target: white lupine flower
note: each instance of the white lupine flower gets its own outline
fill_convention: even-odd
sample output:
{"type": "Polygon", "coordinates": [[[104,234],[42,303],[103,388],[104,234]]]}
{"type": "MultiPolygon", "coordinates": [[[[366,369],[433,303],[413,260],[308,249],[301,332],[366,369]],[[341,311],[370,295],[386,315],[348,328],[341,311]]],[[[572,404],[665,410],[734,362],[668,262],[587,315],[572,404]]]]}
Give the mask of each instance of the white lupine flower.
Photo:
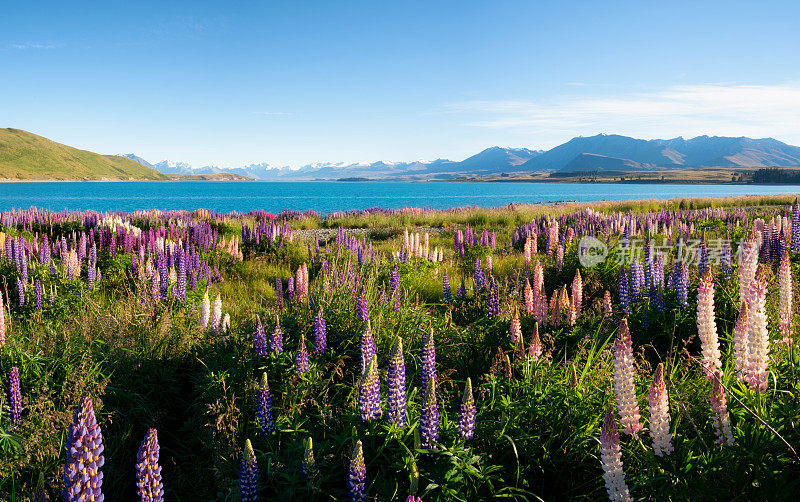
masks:
{"type": "Polygon", "coordinates": [[[207,328],[209,323],[210,317],[210,303],[207,289],[201,303],[200,320],[200,324],[203,328],[207,328]]]}
{"type": "Polygon", "coordinates": [[[215,299],[211,319],[211,324],[210,326],[212,330],[217,331],[220,329],[222,316],[222,303],[221,298],[219,292],[215,299]]]}
{"type": "Polygon", "coordinates": [[[601,464],[603,471],[603,476],[610,501],[615,502],[623,502],[632,500],[624,475],[620,445],[620,440],[616,422],[611,408],[607,408],[601,431],[600,440],[600,450],[601,464]]]}
{"type": "Polygon", "coordinates": [[[635,437],[642,428],[640,413],[634,383],[634,373],[632,343],[628,326],[627,319],[623,318],[620,322],[614,349],[614,390],[616,398],[618,411],[620,415],[624,433],[631,435],[635,437]]]}
{"type": "Polygon", "coordinates": [[[779,300],[780,322],[780,327],[783,343],[791,343],[792,339],[791,327],[792,319],[792,307],[793,299],[791,269],[788,253],[784,252],[779,268],[779,300]]]}
{"type": "Polygon", "coordinates": [[[718,444],[733,445],[734,440],[730,423],[730,419],[726,403],[726,399],[721,381],[722,375],[717,371],[713,376],[711,399],[712,420],[717,438],[718,444]]]}
{"type": "Polygon", "coordinates": [[[673,446],[671,440],[670,425],[669,404],[668,393],[665,384],[663,374],[663,364],[658,364],[650,387],[648,399],[648,408],[650,415],[650,434],[655,455],[659,456],[668,455],[673,452],[673,446]]]}
{"type": "Polygon", "coordinates": [[[700,282],[697,295],[697,324],[698,334],[701,342],[702,358],[702,365],[706,373],[706,378],[710,379],[714,371],[721,370],[722,367],[720,357],[719,343],[715,319],[714,304],[714,284],[709,270],[707,270],[700,282]]]}
{"type": "Polygon", "coordinates": [[[767,387],[768,362],[769,350],[769,338],[767,326],[767,319],[765,308],[766,282],[762,279],[752,279],[748,295],[748,322],[747,355],[744,371],[744,379],[752,389],[764,392],[767,387]]]}

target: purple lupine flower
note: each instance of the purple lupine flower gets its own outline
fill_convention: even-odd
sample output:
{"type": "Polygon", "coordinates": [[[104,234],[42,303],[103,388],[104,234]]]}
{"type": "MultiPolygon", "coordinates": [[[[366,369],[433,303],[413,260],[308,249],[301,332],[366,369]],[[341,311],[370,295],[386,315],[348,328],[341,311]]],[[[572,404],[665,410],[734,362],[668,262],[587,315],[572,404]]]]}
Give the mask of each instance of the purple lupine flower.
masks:
{"type": "Polygon", "coordinates": [[[287,297],[290,301],[294,299],[295,295],[295,281],[294,277],[289,277],[287,281],[287,297]]]}
{"type": "Polygon", "coordinates": [[[366,370],[362,371],[359,383],[359,393],[358,398],[359,410],[362,422],[378,419],[381,415],[380,385],[377,364],[377,356],[374,354],[366,370]]]}
{"type": "Polygon", "coordinates": [[[177,282],[174,289],[174,294],[179,301],[183,303],[186,299],[186,281],[187,277],[186,262],[186,258],[183,251],[179,250],[177,258],[177,282]]]}
{"type": "Polygon", "coordinates": [[[24,307],[25,303],[25,284],[19,279],[17,279],[18,292],[19,300],[19,305],[20,307],[24,307]]]}
{"type": "Polygon", "coordinates": [[[685,307],[688,303],[688,262],[676,261],[673,267],[673,286],[676,292],[680,305],[685,307]]]}
{"type": "Polygon", "coordinates": [[[258,420],[262,434],[266,435],[274,431],[274,423],[272,413],[272,406],[271,393],[267,378],[267,373],[264,371],[257,394],[258,420]]]}
{"type": "Polygon", "coordinates": [[[163,487],[161,473],[161,468],[159,464],[160,447],[158,441],[157,432],[155,428],[150,428],[147,434],[141,444],[137,457],[136,469],[137,489],[137,494],[141,502],[163,502],[163,487]]]}
{"type": "Polygon", "coordinates": [[[492,276],[487,294],[487,315],[490,317],[498,317],[500,309],[499,304],[499,299],[496,282],[492,276]]]}
{"type": "Polygon", "coordinates": [[[280,324],[280,317],[276,315],[276,324],[273,332],[270,338],[270,349],[275,352],[282,353],[283,351],[283,335],[282,330],[280,324]]]}
{"type": "Polygon", "coordinates": [[[242,502],[256,502],[258,499],[258,469],[256,457],[249,439],[246,439],[245,448],[241,459],[239,485],[240,489],[240,497],[242,502]]]}
{"type": "Polygon", "coordinates": [[[368,321],[369,315],[369,309],[367,300],[366,295],[364,291],[362,291],[358,298],[357,305],[357,314],[359,319],[364,322],[368,321]]]}
{"type": "Polygon", "coordinates": [[[457,426],[460,435],[462,439],[467,440],[471,439],[474,435],[476,412],[476,408],[473,396],[471,381],[469,376],[466,381],[459,412],[459,416],[457,426]]]}
{"type": "Polygon", "coordinates": [[[398,337],[393,345],[389,361],[387,377],[387,414],[389,422],[399,427],[405,426],[406,422],[406,396],[405,367],[402,340],[398,337]]]}
{"type": "Polygon", "coordinates": [[[361,371],[364,372],[367,368],[368,364],[376,353],[376,345],[372,333],[370,320],[367,320],[364,330],[362,333],[360,344],[361,358],[361,371]]]}
{"type": "Polygon", "coordinates": [[[257,317],[257,321],[253,337],[253,346],[255,354],[260,357],[268,357],[268,345],[265,330],[263,326],[259,317],[257,317]]]}
{"type": "Polygon", "coordinates": [[[630,268],[631,272],[630,277],[631,278],[630,285],[630,295],[632,300],[638,300],[644,285],[644,272],[641,263],[636,261],[631,264],[630,268]]]}
{"type": "Polygon", "coordinates": [[[463,298],[466,296],[466,292],[465,285],[464,277],[462,275],[461,280],[461,281],[456,293],[459,298],[463,298]]]}
{"type": "Polygon", "coordinates": [[[620,267],[620,270],[618,278],[619,296],[620,304],[624,315],[626,316],[630,315],[631,311],[630,304],[630,299],[628,293],[628,279],[624,267],[620,267]]]}
{"type": "Polygon", "coordinates": [[[73,421],[69,426],[66,443],[67,459],[64,469],[64,479],[63,501],[68,502],[79,502],[88,501],[103,502],[104,498],[102,491],[103,474],[100,469],[104,464],[102,437],[101,429],[96,419],[91,398],[87,396],[82,399],[81,403],[74,413],[73,421]]]}
{"type": "Polygon", "coordinates": [[[433,330],[431,327],[423,343],[421,363],[422,369],[421,376],[423,393],[427,386],[429,380],[436,380],[436,355],[433,330]]]}
{"type": "Polygon", "coordinates": [[[795,252],[800,252],[800,206],[796,197],[792,207],[791,230],[791,251],[797,253],[795,252]]]}
{"type": "Polygon", "coordinates": [[[275,284],[276,300],[278,309],[281,310],[283,309],[283,283],[281,277],[275,277],[275,284]]]}
{"type": "Polygon", "coordinates": [[[450,280],[446,270],[445,269],[443,276],[443,299],[446,304],[451,305],[453,300],[452,299],[452,294],[450,280]]]}
{"type": "Polygon", "coordinates": [[[399,270],[397,265],[395,265],[390,276],[390,288],[391,294],[399,290],[400,282],[400,277],[399,270]]]}
{"type": "Polygon", "coordinates": [[[309,361],[309,357],[306,345],[305,334],[301,332],[297,350],[295,358],[295,368],[298,374],[302,374],[310,370],[309,361]]]}
{"type": "Polygon", "coordinates": [[[324,353],[327,348],[327,327],[322,306],[319,306],[318,311],[314,319],[314,353],[318,355],[324,353]]]}
{"type": "Polygon", "coordinates": [[[21,422],[21,415],[22,403],[20,387],[19,369],[14,365],[10,370],[9,377],[9,403],[11,419],[11,428],[13,429],[19,426],[21,422]]]}
{"type": "Polygon", "coordinates": [[[480,258],[476,258],[474,266],[474,285],[476,290],[483,289],[486,283],[482,267],[481,266],[480,258]]]}
{"type": "Polygon", "coordinates": [[[361,440],[356,442],[350,464],[348,476],[348,492],[351,502],[364,502],[366,499],[366,469],[361,440]]]}
{"type": "Polygon", "coordinates": [[[42,286],[40,280],[37,278],[34,283],[34,288],[35,308],[38,310],[42,310],[43,306],[42,291],[42,286]]]}
{"type": "Polygon", "coordinates": [[[422,447],[428,449],[435,449],[435,443],[438,439],[439,417],[439,412],[436,394],[435,377],[427,380],[421,407],[420,424],[420,433],[422,441],[422,447]]]}

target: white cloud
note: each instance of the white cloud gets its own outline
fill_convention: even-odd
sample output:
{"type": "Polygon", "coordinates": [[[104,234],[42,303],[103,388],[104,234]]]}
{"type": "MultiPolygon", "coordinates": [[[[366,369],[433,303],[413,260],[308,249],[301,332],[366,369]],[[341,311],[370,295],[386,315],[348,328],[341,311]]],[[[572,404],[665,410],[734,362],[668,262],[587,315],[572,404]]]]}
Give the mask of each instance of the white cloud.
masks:
{"type": "Polygon", "coordinates": [[[447,104],[445,110],[463,116],[470,126],[503,130],[515,133],[536,135],[544,142],[559,142],[568,137],[603,132],[624,134],[639,137],[663,137],[709,135],[772,137],[800,145],[800,82],[776,85],[711,84],[674,86],[653,92],[607,97],[596,96],[560,97],[552,101],[469,101],[447,104]]]}
{"type": "Polygon", "coordinates": [[[30,42],[25,42],[23,43],[12,43],[8,44],[9,48],[22,50],[31,49],[53,49],[57,48],[57,44],[46,44],[30,42]]]}

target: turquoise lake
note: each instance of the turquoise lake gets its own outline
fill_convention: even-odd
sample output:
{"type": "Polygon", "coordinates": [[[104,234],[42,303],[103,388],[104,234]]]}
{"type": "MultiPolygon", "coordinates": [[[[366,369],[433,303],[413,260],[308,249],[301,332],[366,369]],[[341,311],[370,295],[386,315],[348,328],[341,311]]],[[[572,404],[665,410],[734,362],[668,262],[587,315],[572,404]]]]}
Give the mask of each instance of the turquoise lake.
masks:
{"type": "Polygon", "coordinates": [[[418,207],[439,209],[468,206],[496,207],[514,203],[534,203],[568,201],[588,201],[686,197],[691,196],[725,196],[759,194],[800,194],[799,185],[723,185],[603,184],[507,183],[479,183],[337,182],[246,182],[182,181],[178,182],[96,182],[0,183],[0,210],[35,207],[58,211],[66,209],[74,210],[123,211],[158,208],[167,210],[204,208],[221,212],[263,210],[274,213],[283,210],[315,210],[321,213],[374,207],[391,208],[418,207]]]}

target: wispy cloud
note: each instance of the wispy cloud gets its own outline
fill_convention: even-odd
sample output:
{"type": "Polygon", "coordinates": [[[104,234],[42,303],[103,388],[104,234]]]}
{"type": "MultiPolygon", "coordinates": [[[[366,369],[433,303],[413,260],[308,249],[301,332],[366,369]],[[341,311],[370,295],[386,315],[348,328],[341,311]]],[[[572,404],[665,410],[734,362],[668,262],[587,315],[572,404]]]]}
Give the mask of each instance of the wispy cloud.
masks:
{"type": "Polygon", "coordinates": [[[270,116],[287,116],[291,115],[291,114],[287,112],[273,111],[253,111],[255,112],[250,112],[255,115],[270,116]]]}
{"type": "Polygon", "coordinates": [[[34,49],[43,50],[54,49],[59,46],[56,44],[47,44],[31,42],[25,42],[21,43],[12,43],[8,44],[8,48],[23,50],[34,49]]]}
{"type": "Polygon", "coordinates": [[[560,97],[551,101],[465,101],[446,105],[444,110],[463,116],[466,124],[477,127],[508,130],[514,132],[561,138],[565,136],[599,132],[613,132],[642,137],[668,137],[680,135],[689,136],[702,134],[762,137],[771,136],[800,144],[800,81],[776,85],[712,84],[674,86],[650,92],[616,96],[600,96],[560,97]]]}

